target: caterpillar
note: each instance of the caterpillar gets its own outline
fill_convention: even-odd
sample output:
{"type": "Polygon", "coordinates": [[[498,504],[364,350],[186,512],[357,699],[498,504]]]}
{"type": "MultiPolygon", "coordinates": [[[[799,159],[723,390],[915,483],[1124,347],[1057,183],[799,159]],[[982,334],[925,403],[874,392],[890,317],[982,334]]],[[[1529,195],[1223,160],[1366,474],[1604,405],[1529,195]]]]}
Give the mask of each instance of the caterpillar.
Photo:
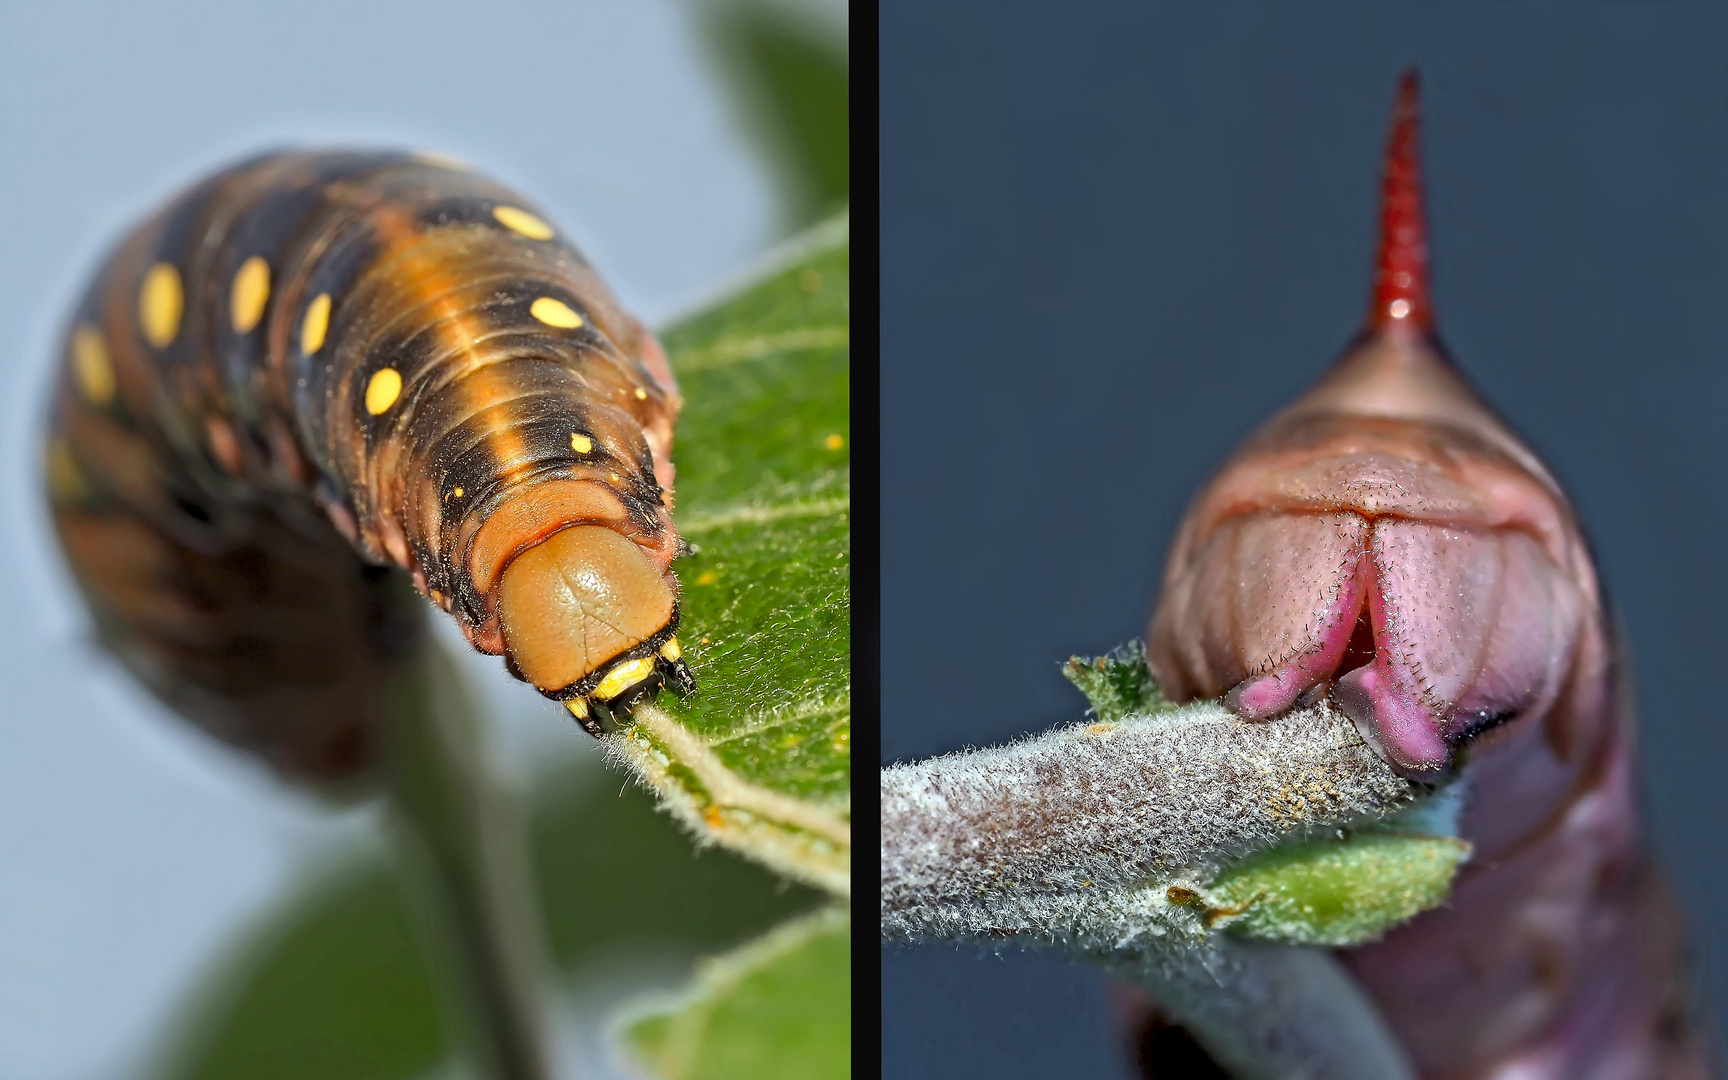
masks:
{"type": "Polygon", "coordinates": [[[1383,173],[1380,245],[1368,325],[1318,383],[1250,436],[1194,498],[1175,536],[1147,636],[1148,661],[1167,695],[1178,701],[1219,696],[1247,720],[1272,722],[1289,707],[1329,696],[1387,761],[1410,777],[1437,784],[1455,775],[1468,785],[1461,830],[1475,850],[1447,903],[1340,957],[1377,1002],[1423,1077],[1670,1078],[1709,1076],[1707,1041],[1692,1016],[1679,915],[1642,842],[1635,785],[1632,698],[1582,525],[1553,476],[1466,382],[1437,336],[1428,285],[1428,253],[1419,168],[1417,83],[1413,71],[1402,82],[1383,173]]]}
{"type": "Polygon", "coordinates": [[[134,229],[94,274],[67,327],[48,425],[45,471],[54,527],[103,640],[152,691],[220,738],[254,750],[290,774],[326,779],[362,773],[372,759],[391,671],[416,638],[424,607],[407,585],[449,615],[476,650],[503,656],[511,673],[559,702],[596,736],[615,725],[622,705],[665,684],[689,693],[695,680],[678,647],[679,585],[671,564],[684,547],[671,518],[673,425],[682,402],[665,355],[651,333],[621,309],[588,261],[529,201],[449,160],[401,152],[299,152],[264,155],[209,176],[134,229]]]}

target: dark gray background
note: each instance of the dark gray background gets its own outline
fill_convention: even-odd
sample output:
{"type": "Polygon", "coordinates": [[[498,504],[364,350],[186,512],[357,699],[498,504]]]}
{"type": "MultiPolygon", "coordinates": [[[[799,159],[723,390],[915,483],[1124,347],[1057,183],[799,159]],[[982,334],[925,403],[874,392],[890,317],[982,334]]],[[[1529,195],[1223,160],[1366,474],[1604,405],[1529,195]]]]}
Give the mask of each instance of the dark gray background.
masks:
{"type": "MultiPolygon", "coordinates": [[[[1421,65],[1437,316],[1462,367],[1562,478],[1588,525],[1640,674],[1650,824],[1695,912],[1701,951],[1717,984],[1728,971],[1728,862],[1719,839],[1727,822],[1728,708],[1718,682],[1728,644],[1724,495],[1728,482],[1728,17],[1720,7],[1588,5],[1123,6],[889,2],[881,17],[884,762],[993,743],[1079,717],[1083,702],[1057,673],[1067,654],[1103,651],[1143,631],[1166,544],[1190,494],[1235,442],[1313,379],[1359,325],[1368,295],[1379,159],[1399,68],[1421,65]]],[[[1102,977],[1043,956],[884,949],[884,1076],[941,1078],[1111,1075],[1125,1072],[1102,977]]]]}

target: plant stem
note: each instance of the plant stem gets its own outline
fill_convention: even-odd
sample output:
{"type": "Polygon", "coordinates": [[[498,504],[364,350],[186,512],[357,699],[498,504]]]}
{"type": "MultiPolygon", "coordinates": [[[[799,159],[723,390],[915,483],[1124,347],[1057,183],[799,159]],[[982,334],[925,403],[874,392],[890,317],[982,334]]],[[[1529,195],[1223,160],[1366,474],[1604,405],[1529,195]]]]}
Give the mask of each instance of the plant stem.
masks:
{"type": "Polygon", "coordinates": [[[1193,1034],[1216,1060],[1240,1080],[1416,1080],[1410,1062],[1372,1004],[1334,958],[1323,950],[1217,938],[1205,949],[1185,954],[1146,950],[1107,959],[1104,966],[1150,993],[1166,1014],[1193,1034]]]}
{"type": "Polygon", "coordinates": [[[523,835],[511,799],[486,760],[476,708],[453,661],[429,633],[422,633],[411,657],[399,669],[391,697],[391,722],[385,772],[395,833],[445,1000],[445,1008],[477,1074],[487,1080],[550,1080],[542,1001],[548,965],[523,835]]]}
{"type": "Polygon", "coordinates": [[[1349,720],[1325,704],[1292,711],[1276,723],[1248,724],[1213,702],[1108,722],[1059,728],[1010,745],[882,770],[882,923],[884,940],[952,940],[998,947],[1008,939],[1100,963],[1144,988],[1241,1080],[1408,1080],[1414,1073],[1371,1003],[1331,956],[1320,950],[1242,941],[1214,931],[1183,898],[1206,884],[1230,859],[1289,840],[1382,819],[1411,805],[1419,789],[1398,776],[1364,743],[1349,720]]]}
{"type": "Polygon", "coordinates": [[[1419,793],[1367,747],[1346,717],[1324,704],[1290,712],[1276,723],[1246,723],[1216,703],[1203,703],[1116,722],[1059,728],[1005,747],[961,753],[881,770],[883,934],[902,939],[1022,936],[1110,947],[1143,935],[1148,899],[1159,905],[1165,886],[1202,884],[1229,860],[1288,839],[1383,818],[1408,806],[1419,793]]]}

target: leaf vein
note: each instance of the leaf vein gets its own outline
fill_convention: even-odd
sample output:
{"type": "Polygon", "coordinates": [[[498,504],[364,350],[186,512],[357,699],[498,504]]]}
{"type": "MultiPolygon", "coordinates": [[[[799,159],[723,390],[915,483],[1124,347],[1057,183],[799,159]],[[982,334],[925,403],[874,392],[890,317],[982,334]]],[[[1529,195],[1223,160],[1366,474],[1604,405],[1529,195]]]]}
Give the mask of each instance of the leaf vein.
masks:
{"type": "Polygon", "coordinates": [[[828,713],[850,715],[850,699],[849,694],[837,699],[813,698],[785,707],[746,714],[740,726],[730,730],[723,736],[708,740],[710,745],[718,746],[767,731],[828,713]]]}
{"type": "Polygon", "coordinates": [[[695,516],[678,522],[680,533],[687,534],[711,530],[737,524],[761,524],[794,517],[821,516],[848,512],[850,508],[849,491],[846,495],[824,499],[799,501],[773,505],[752,504],[695,516]]]}
{"type": "Polygon", "coordinates": [[[688,350],[679,354],[673,366],[679,376],[726,367],[741,362],[760,359],[781,352],[843,346],[849,346],[849,325],[805,328],[742,338],[724,338],[704,348],[688,350]]]}

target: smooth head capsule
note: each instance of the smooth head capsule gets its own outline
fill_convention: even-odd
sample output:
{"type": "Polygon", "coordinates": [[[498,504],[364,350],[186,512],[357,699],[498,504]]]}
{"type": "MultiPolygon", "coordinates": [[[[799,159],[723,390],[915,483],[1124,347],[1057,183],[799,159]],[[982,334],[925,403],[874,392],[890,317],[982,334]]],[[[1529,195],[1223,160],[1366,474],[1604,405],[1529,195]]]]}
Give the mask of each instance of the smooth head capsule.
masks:
{"type": "Polygon", "coordinates": [[[587,723],[590,703],[615,704],[668,673],[680,685],[688,685],[688,672],[672,643],[678,616],[676,589],[639,546],[610,528],[584,525],[563,529],[513,559],[503,573],[498,592],[498,609],[507,652],[519,673],[541,691],[559,696],[568,691],[573,715],[587,723]],[[661,673],[661,665],[676,669],[661,673]]]}

